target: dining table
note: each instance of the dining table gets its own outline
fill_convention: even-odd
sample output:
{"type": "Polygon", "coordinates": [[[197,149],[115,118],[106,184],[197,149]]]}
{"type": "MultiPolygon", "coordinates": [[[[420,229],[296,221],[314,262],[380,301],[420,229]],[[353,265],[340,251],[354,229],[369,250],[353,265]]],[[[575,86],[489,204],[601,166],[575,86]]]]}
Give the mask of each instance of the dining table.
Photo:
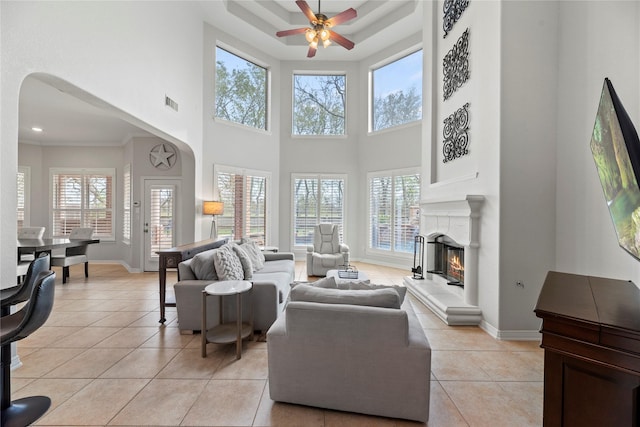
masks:
{"type": "Polygon", "coordinates": [[[58,238],[44,238],[40,239],[17,239],[18,260],[22,254],[30,253],[34,253],[36,257],[41,253],[45,252],[50,253],[55,249],[59,249],[85,246],[89,244],[95,244],[101,241],[98,239],[80,239],[58,238]]]}

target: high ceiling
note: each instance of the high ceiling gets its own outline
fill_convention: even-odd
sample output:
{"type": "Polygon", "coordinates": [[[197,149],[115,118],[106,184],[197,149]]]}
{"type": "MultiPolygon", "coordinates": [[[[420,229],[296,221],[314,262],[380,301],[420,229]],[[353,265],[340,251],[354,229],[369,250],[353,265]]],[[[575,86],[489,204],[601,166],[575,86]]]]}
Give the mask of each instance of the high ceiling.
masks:
{"type": "MultiPolygon", "coordinates": [[[[307,45],[303,34],[280,38],[274,35],[279,30],[308,27],[309,22],[293,0],[215,0],[198,2],[206,22],[281,60],[322,61],[356,61],[368,57],[381,49],[420,31],[422,27],[422,0],[323,0],[320,4],[322,13],[330,17],[351,7],[357,10],[357,18],[334,27],[335,31],[353,41],[356,47],[349,51],[334,43],[326,49],[319,47],[315,58],[306,59],[307,45]]],[[[59,82],[49,81],[45,78],[28,77],[24,83],[20,93],[19,140],[47,145],[121,144],[131,136],[146,136],[150,135],[131,119],[102,104],[76,88],[71,87],[63,88],[59,82]],[[37,133],[32,130],[33,126],[42,127],[44,132],[37,133]]],[[[314,12],[318,14],[318,1],[306,0],[314,12]]]]}

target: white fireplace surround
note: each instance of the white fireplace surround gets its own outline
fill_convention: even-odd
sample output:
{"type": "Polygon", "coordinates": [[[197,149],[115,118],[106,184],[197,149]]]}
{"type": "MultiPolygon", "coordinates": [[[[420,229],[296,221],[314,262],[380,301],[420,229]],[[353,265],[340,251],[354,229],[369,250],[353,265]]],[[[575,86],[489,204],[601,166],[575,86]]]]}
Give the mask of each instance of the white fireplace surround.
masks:
{"type": "MultiPolygon", "coordinates": [[[[427,265],[421,266],[425,272],[425,279],[414,279],[410,276],[406,277],[404,281],[409,291],[417,298],[424,303],[448,325],[478,325],[482,319],[482,313],[478,306],[478,260],[480,212],[485,198],[479,195],[468,195],[457,198],[435,199],[426,199],[421,201],[420,206],[421,217],[420,226],[421,234],[425,236],[427,242],[434,241],[437,236],[444,235],[464,248],[464,289],[447,285],[446,280],[435,275],[426,273],[427,265]]],[[[430,255],[427,243],[425,265],[430,255]]]]}

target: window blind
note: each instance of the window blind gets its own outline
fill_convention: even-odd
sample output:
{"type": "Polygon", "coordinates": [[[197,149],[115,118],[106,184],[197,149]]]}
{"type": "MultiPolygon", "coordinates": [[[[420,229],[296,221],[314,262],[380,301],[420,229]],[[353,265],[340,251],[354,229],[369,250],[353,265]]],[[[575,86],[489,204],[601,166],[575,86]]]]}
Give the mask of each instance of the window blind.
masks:
{"type": "Polygon", "coordinates": [[[313,244],[314,226],[319,223],[330,223],[338,225],[340,242],[343,242],[344,232],[344,207],[346,179],[341,177],[300,176],[294,177],[293,184],[294,212],[293,216],[294,226],[294,246],[303,246],[313,244]]]}
{"type": "Polygon", "coordinates": [[[129,163],[125,167],[123,175],[123,241],[129,242],[131,238],[131,167],[129,163]]]}
{"type": "Polygon", "coordinates": [[[63,237],[70,234],[71,229],[79,227],[88,227],[94,229],[94,237],[108,240],[114,238],[113,204],[113,174],[78,172],[80,173],[69,173],[61,172],[52,174],[53,205],[52,210],[52,236],[57,237],[63,237]]]}

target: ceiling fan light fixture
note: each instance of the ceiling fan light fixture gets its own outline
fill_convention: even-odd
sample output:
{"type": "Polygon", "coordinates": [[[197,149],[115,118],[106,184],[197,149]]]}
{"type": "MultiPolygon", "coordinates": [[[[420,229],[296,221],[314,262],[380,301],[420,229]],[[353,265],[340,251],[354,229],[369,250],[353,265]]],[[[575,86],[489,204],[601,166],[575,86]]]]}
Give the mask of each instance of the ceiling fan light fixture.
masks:
{"type": "Polygon", "coordinates": [[[315,49],[317,48],[319,40],[317,36],[311,41],[309,46],[315,49]]]}
{"type": "Polygon", "coordinates": [[[316,36],[316,33],[314,29],[313,29],[310,28],[306,30],[305,35],[307,42],[311,43],[316,36]]]}
{"type": "Polygon", "coordinates": [[[321,39],[321,40],[325,41],[329,39],[329,32],[326,28],[322,28],[320,32],[319,31],[319,36],[321,39]]]}
{"type": "Polygon", "coordinates": [[[323,47],[325,48],[332,44],[330,39],[327,38],[326,40],[323,40],[323,47]]]}

